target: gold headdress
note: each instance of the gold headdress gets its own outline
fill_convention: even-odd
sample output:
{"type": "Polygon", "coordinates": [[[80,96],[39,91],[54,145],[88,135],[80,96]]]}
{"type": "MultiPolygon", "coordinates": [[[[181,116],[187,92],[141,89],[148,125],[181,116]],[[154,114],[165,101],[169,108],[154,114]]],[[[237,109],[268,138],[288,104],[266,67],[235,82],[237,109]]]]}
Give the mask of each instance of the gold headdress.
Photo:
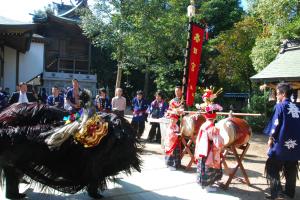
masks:
{"type": "Polygon", "coordinates": [[[216,116],[215,112],[217,111],[221,111],[222,109],[222,107],[220,105],[216,104],[213,103],[213,101],[223,90],[222,88],[218,89],[215,93],[214,90],[216,89],[212,86],[208,87],[210,88],[200,88],[200,92],[203,94],[202,97],[204,103],[196,105],[197,108],[205,112],[206,112],[205,117],[208,118],[215,118],[216,116]]]}

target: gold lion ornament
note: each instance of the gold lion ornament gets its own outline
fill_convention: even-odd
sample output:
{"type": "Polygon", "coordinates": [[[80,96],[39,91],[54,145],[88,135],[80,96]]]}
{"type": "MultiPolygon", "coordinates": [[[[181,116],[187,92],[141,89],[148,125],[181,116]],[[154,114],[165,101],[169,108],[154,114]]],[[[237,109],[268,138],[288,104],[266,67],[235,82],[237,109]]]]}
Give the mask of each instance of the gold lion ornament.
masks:
{"type": "Polygon", "coordinates": [[[75,140],[84,145],[85,148],[93,147],[99,144],[102,138],[107,135],[108,129],[108,123],[103,120],[99,115],[95,114],[90,119],[89,118],[80,130],[74,136],[75,140]]]}

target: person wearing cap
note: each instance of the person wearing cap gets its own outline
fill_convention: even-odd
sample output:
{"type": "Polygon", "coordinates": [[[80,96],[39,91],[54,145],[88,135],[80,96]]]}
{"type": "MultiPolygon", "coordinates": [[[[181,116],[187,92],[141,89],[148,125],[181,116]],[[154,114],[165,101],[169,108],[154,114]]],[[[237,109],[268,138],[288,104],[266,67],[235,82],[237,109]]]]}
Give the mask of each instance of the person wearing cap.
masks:
{"type": "Polygon", "coordinates": [[[36,102],[37,100],[31,92],[27,92],[27,84],[24,82],[20,82],[19,85],[19,90],[18,92],[14,92],[9,100],[8,104],[10,105],[14,103],[21,103],[36,102]]]}
{"type": "Polygon", "coordinates": [[[132,104],[133,116],[131,124],[133,128],[137,131],[137,138],[140,139],[144,131],[145,127],[145,122],[147,118],[146,112],[148,108],[148,104],[146,100],[143,97],[143,93],[140,89],[138,92],[137,90],[136,97],[132,100],[132,104]]]}
{"type": "Polygon", "coordinates": [[[180,141],[178,136],[179,134],[179,127],[177,123],[178,123],[179,118],[182,114],[184,109],[183,110],[182,100],[181,102],[182,96],[182,90],[180,86],[176,86],[175,89],[175,98],[172,99],[169,103],[169,107],[166,114],[166,117],[170,119],[170,123],[168,124],[167,129],[164,140],[165,162],[167,166],[171,171],[175,171],[181,167],[181,162],[180,153],[181,155],[180,141]]]}
{"type": "Polygon", "coordinates": [[[196,144],[194,156],[197,161],[197,183],[204,189],[208,192],[213,192],[217,189],[212,187],[215,181],[222,179],[221,156],[221,152],[224,142],[222,138],[219,133],[219,130],[215,126],[216,112],[222,110],[222,107],[220,105],[213,103],[213,99],[216,98],[216,93],[215,95],[211,89],[207,89],[202,97],[205,103],[201,104],[200,110],[205,112],[206,122],[201,125],[196,141],[196,144]]]}
{"type": "Polygon", "coordinates": [[[278,103],[275,105],[275,109],[272,117],[264,131],[265,134],[269,136],[268,145],[269,149],[267,153],[268,157],[265,168],[265,172],[268,183],[270,187],[270,191],[271,195],[265,197],[268,199],[284,199],[285,197],[294,198],[299,165],[298,164],[298,160],[300,160],[300,136],[299,132],[300,128],[300,106],[289,99],[292,93],[292,89],[290,85],[286,83],[281,83],[276,86],[277,99],[278,103]],[[283,188],[281,184],[281,175],[282,173],[285,178],[285,187],[283,188]]]}

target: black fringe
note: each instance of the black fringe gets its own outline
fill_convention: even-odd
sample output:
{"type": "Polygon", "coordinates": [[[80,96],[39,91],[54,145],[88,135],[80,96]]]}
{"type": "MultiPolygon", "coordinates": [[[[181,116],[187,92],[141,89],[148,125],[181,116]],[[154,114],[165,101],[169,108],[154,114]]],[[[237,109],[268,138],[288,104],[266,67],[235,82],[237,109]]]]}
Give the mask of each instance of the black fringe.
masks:
{"type": "MultiPolygon", "coordinates": [[[[277,161],[276,159],[272,158],[268,158],[265,165],[265,169],[264,174],[267,180],[267,182],[269,185],[271,181],[276,181],[278,184],[277,180],[281,181],[280,180],[280,178],[284,178],[284,170],[285,172],[284,164],[277,162],[285,162],[283,161],[277,161]],[[282,174],[278,177],[276,177],[276,175],[277,173],[282,174]]],[[[297,161],[296,167],[298,171],[300,171],[299,164],[297,161]]],[[[299,179],[299,175],[297,172],[297,179],[299,179]]]]}
{"type": "Polygon", "coordinates": [[[68,112],[65,111],[58,108],[34,102],[35,103],[15,103],[8,107],[0,113],[0,128],[12,126],[14,127],[17,126],[26,126],[42,124],[53,124],[60,123],[62,120],[64,116],[68,115],[68,112]]]}
{"type": "MultiPolygon", "coordinates": [[[[57,120],[59,115],[52,117],[49,121],[48,116],[49,107],[47,107],[36,104],[35,106],[31,106],[23,105],[27,108],[21,108],[20,115],[15,109],[12,113],[6,110],[0,114],[0,120],[6,119],[0,123],[2,127],[0,130],[0,153],[2,157],[33,180],[45,186],[45,188],[49,187],[61,192],[73,194],[85,188],[91,184],[97,184],[102,191],[106,188],[106,182],[108,178],[116,175],[122,171],[128,174],[134,169],[141,172],[141,161],[140,157],[141,149],[140,145],[135,137],[135,133],[128,121],[113,114],[102,114],[102,118],[109,123],[108,133],[97,146],[90,148],[85,148],[80,144],[75,142],[73,138],[70,138],[63,143],[59,149],[54,150],[50,150],[43,140],[50,135],[43,134],[57,126],[49,123],[57,120]],[[25,126],[25,121],[31,119],[30,125],[25,126]],[[24,110],[30,111],[28,116],[24,110]],[[9,113],[13,114],[10,117],[9,113]],[[43,117],[47,118],[45,121],[43,117]]],[[[13,108],[17,109],[18,106],[13,108]]]]}

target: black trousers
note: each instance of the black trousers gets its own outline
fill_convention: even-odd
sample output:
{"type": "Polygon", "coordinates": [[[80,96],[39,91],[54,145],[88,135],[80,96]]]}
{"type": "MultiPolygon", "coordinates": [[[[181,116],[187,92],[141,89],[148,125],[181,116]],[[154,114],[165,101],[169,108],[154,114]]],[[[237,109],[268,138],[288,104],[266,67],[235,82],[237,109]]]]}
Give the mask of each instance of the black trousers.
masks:
{"type": "Polygon", "coordinates": [[[151,126],[148,136],[147,140],[151,141],[152,140],[154,139],[154,136],[157,143],[158,142],[160,143],[161,141],[161,137],[160,124],[155,122],[153,122],[152,121],[151,126]]]}
{"type": "Polygon", "coordinates": [[[19,194],[19,190],[18,186],[19,186],[20,173],[16,171],[17,170],[13,167],[7,166],[6,165],[3,169],[5,177],[6,183],[5,181],[6,187],[6,196],[14,196],[18,194],[19,194]]]}
{"type": "Polygon", "coordinates": [[[295,195],[296,182],[298,171],[298,161],[286,161],[278,160],[274,158],[269,158],[266,162],[265,171],[266,169],[266,177],[270,185],[271,195],[275,199],[281,191],[282,192],[291,198],[293,198],[295,195]],[[280,177],[280,173],[283,172],[283,174],[286,180],[285,186],[285,190],[283,192],[280,177]]]}
{"type": "Polygon", "coordinates": [[[180,144],[177,144],[174,150],[171,155],[165,155],[165,162],[167,166],[168,167],[172,167],[178,169],[181,165],[181,158],[180,156],[181,152],[181,148],[180,144]]]}
{"type": "Polygon", "coordinates": [[[131,124],[134,129],[135,130],[136,130],[137,135],[136,135],[138,139],[140,139],[144,131],[145,127],[145,121],[132,121],[131,124]]]}

